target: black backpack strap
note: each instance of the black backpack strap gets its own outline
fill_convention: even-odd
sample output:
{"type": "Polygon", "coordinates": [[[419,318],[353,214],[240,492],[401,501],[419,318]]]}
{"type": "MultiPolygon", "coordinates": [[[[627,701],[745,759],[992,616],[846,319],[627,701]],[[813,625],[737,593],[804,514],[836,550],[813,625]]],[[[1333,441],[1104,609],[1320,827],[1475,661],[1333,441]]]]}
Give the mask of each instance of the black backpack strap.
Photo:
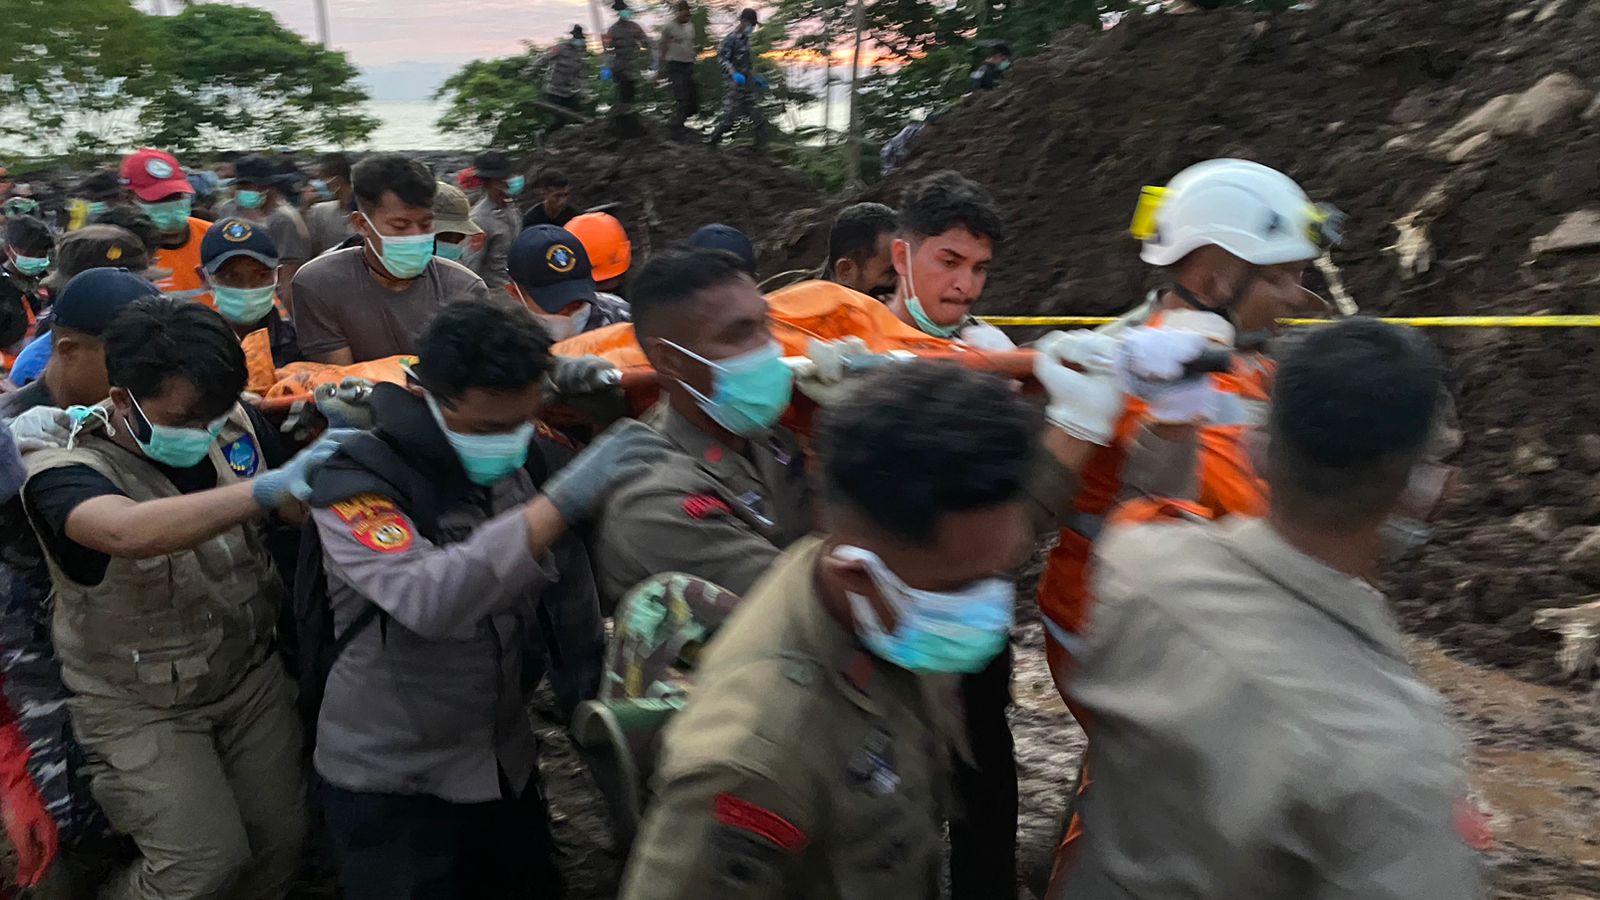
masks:
{"type": "Polygon", "coordinates": [[[352,623],[341,633],[336,638],[333,645],[330,663],[337,660],[344,650],[363,630],[369,626],[383,614],[383,610],[375,604],[368,603],[352,623]]]}

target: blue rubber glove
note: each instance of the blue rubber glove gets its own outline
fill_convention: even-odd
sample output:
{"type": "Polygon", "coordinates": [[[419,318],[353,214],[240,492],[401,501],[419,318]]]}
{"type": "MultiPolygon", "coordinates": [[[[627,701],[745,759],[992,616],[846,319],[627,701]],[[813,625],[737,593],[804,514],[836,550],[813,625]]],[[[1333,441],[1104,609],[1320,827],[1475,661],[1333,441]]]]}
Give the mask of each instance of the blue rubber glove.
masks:
{"type": "Polygon", "coordinates": [[[600,71],[600,77],[602,81],[610,82],[614,76],[610,67],[603,67],[600,71]]]}
{"type": "Polygon", "coordinates": [[[285,465],[255,478],[252,483],[252,498],[264,509],[273,509],[290,499],[304,501],[312,495],[309,480],[334,454],[341,444],[363,432],[353,429],[334,429],[326,432],[315,442],[298,453],[285,465]]]}
{"type": "Polygon", "coordinates": [[[755,78],[755,83],[758,89],[762,90],[766,90],[770,87],[766,77],[757,75],[755,78]]]}
{"type": "Polygon", "coordinates": [[[732,74],[732,79],[737,86],[742,88],[747,84],[747,77],[742,73],[736,72],[732,74]]]}

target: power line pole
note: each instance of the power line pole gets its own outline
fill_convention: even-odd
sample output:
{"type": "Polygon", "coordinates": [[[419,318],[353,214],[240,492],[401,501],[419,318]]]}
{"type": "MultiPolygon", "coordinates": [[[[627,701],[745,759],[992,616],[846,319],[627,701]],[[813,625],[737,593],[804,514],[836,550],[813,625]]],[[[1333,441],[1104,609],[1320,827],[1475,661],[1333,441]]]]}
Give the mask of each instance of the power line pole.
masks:
{"type": "Polygon", "coordinates": [[[327,0],[313,0],[315,8],[318,40],[324,48],[331,49],[331,41],[327,5],[327,0]]]}
{"type": "Polygon", "coordinates": [[[858,87],[862,45],[865,26],[865,0],[856,0],[854,20],[855,34],[850,85],[849,122],[848,151],[849,151],[848,170],[852,184],[857,185],[861,183],[860,136],[860,120],[858,87]]]}

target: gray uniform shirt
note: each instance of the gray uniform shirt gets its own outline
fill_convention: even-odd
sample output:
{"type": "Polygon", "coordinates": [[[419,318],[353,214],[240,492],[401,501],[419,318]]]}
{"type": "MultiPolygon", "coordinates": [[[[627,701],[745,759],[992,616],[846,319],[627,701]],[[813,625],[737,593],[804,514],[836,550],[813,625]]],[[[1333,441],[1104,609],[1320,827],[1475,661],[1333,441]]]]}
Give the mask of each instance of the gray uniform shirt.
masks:
{"type": "Polygon", "coordinates": [[[485,283],[466,267],[434,256],[423,272],[402,291],[392,291],[379,284],[368,271],[361,246],[325,254],[305,264],[294,276],[295,318],[301,350],[312,359],[349,347],[357,363],[415,352],[415,340],[441,307],[456,300],[488,300],[485,283]]]}
{"type": "Polygon", "coordinates": [[[317,256],[335,247],[355,232],[350,223],[351,211],[347,206],[336,199],[317,203],[308,210],[305,219],[310,239],[310,256],[317,256]]]}
{"type": "Polygon", "coordinates": [[[481,248],[468,254],[462,263],[482,278],[490,291],[502,291],[510,281],[507,266],[509,248],[521,230],[521,213],[513,202],[502,208],[496,207],[491,198],[485,197],[472,207],[470,217],[484,232],[481,248]]]}
{"type": "Polygon", "coordinates": [[[390,499],[369,493],[311,512],[322,542],[328,594],[339,634],[370,604],[377,604],[390,620],[368,624],[349,644],[331,669],[318,725],[314,767],[329,783],[351,791],[430,795],[461,804],[501,799],[497,766],[518,791],[526,785],[536,762],[536,743],[525,711],[524,650],[542,588],[556,578],[548,554],[542,562],[531,556],[521,504],[536,494],[525,471],[487,488],[487,499],[459,505],[439,518],[442,547],[424,538],[390,499]],[[485,521],[483,507],[498,512],[485,521]]]}
{"type": "Polygon", "coordinates": [[[1113,530],[1097,548],[1095,619],[1070,687],[1091,723],[1087,770],[1094,783],[1082,797],[1084,848],[1061,893],[1076,900],[1239,900],[1467,900],[1485,895],[1477,858],[1454,829],[1454,815],[1467,790],[1457,738],[1442,700],[1421,681],[1403,656],[1400,634],[1383,597],[1364,582],[1335,571],[1290,546],[1263,520],[1218,525],[1158,524],[1113,530]]]}
{"type": "Polygon", "coordinates": [[[231,200],[223,203],[216,210],[218,219],[229,217],[238,217],[263,224],[275,244],[280,260],[286,263],[303,261],[316,254],[311,251],[308,229],[299,212],[289,202],[281,202],[269,211],[243,209],[231,200]]]}

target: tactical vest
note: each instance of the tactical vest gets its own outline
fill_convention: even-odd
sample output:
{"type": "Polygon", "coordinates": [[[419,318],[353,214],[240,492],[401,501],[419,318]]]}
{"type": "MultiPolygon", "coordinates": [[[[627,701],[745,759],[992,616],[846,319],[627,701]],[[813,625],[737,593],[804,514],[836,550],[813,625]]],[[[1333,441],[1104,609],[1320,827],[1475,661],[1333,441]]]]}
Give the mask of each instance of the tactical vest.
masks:
{"type": "MultiPolygon", "coordinates": [[[[75,693],[124,698],[160,708],[206,704],[224,696],[267,657],[284,589],[256,525],[245,522],[189,550],[143,560],[111,558],[103,580],[97,585],[78,584],[46,553],[53,585],[52,640],[62,665],[63,682],[75,693]]],[[[31,478],[48,469],[82,464],[102,474],[136,503],[180,495],[178,490],[152,463],[114,444],[96,427],[79,432],[72,449],[37,451],[27,458],[31,478]]],[[[255,474],[262,466],[258,441],[244,409],[236,406],[209,454],[221,487],[255,474]]]]}

